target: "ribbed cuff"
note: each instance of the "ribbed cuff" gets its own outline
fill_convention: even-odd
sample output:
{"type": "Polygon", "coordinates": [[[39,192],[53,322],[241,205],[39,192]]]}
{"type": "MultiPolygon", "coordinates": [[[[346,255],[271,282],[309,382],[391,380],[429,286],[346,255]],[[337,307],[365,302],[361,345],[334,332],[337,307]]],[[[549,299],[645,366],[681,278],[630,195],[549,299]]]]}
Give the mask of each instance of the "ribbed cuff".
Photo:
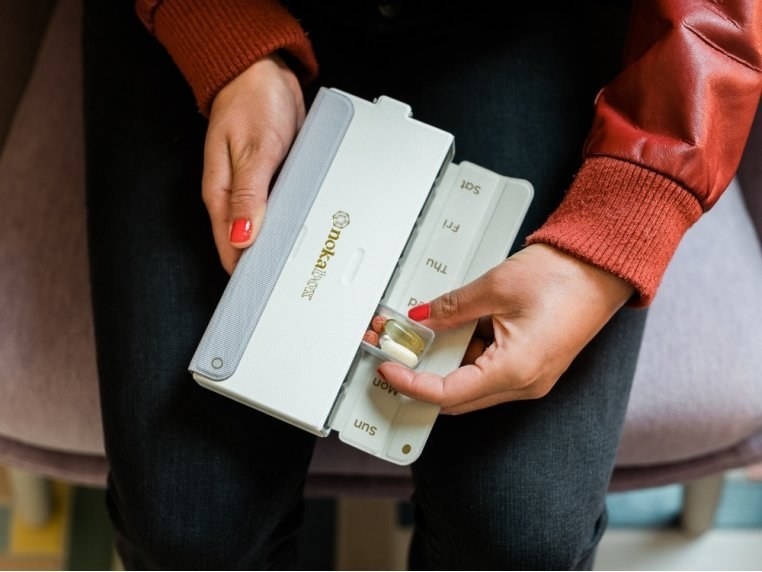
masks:
{"type": "Polygon", "coordinates": [[[586,160],[561,204],[542,227],[528,237],[527,243],[546,243],[621,277],[634,286],[638,294],[629,304],[633,306],[648,306],[653,299],[666,268],[684,233],[702,215],[702,209],[697,199],[683,187],[661,175],[628,162],[606,157],[597,157],[586,160]]]}
{"type": "Polygon", "coordinates": [[[156,36],[168,51],[192,88],[200,111],[208,116],[213,98],[225,85],[257,61],[277,51],[284,51],[290,56],[289,61],[297,63],[295,71],[303,83],[313,80],[317,72],[317,63],[308,38],[295,18],[275,0],[252,2],[236,0],[165,0],[155,10],[153,17],[153,29],[156,36]]]}

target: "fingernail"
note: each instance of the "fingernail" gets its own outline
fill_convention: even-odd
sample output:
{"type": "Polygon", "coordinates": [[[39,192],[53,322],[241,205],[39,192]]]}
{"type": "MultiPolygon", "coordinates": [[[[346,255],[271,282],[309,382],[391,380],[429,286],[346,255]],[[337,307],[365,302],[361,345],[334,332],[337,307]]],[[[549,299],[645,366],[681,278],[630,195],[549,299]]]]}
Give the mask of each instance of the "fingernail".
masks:
{"type": "Polygon", "coordinates": [[[408,311],[408,317],[415,321],[421,321],[429,318],[431,309],[429,303],[425,303],[419,305],[412,308],[408,311]]]}
{"type": "Polygon", "coordinates": [[[248,241],[251,237],[252,227],[251,220],[242,218],[240,219],[236,219],[233,223],[230,234],[230,241],[234,243],[239,243],[248,241]]]}

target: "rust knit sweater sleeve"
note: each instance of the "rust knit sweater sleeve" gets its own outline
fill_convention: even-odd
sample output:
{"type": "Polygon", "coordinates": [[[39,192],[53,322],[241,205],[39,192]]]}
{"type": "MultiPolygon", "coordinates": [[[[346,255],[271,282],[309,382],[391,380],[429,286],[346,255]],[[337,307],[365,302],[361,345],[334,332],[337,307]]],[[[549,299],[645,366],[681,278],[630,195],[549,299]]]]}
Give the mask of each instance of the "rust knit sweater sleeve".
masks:
{"type": "Polygon", "coordinates": [[[306,34],[292,15],[276,0],[136,0],[136,12],[146,26],[166,48],[192,88],[199,108],[204,115],[208,115],[213,98],[221,88],[256,61],[276,51],[284,54],[302,82],[306,83],[316,76],[317,63],[306,34]]]}
{"type": "Polygon", "coordinates": [[[634,5],[623,72],[597,96],[594,123],[585,148],[585,160],[557,211],[527,241],[550,244],[625,279],[635,287],[638,295],[630,304],[643,307],[652,301],[664,272],[684,233],[719,197],[729,183],[739,163],[762,92],[762,2],[749,0],[709,3],[686,0],[647,0],[634,5]]]}

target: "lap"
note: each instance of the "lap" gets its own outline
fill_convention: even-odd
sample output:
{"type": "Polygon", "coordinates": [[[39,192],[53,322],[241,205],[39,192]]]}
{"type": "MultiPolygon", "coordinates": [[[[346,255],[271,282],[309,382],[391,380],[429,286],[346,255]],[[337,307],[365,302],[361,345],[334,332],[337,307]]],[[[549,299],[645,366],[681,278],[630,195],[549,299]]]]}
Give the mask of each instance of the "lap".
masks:
{"type": "MultiPolygon", "coordinates": [[[[112,469],[108,498],[124,552],[134,547],[193,567],[218,564],[233,552],[250,567],[278,561],[297,527],[302,486],[314,442],[312,436],[195,385],[186,368],[228,278],[219,266],[200,192],[205,122],[197,111],[190,92],[165,52],[131,15],[131,1],[120,7],[92,0],[86,3],[85,52],[89,225],[94,309],[106,445],[112,469]]],[[[584,547],[594,544],[603,513],[603,501],[623,417],[644,314],[626,309],[608,325],[547,397],[539,401],[508,404],[465,416],[439,419],[423,455],[414,467],[424,552],[418,561],[459,566],[474,541],[485,547],[485,564],[538,553],[537,540],[569,545],[567,559],[584,559],[584,547]],[[549,522],[564,536],[547,537],[549,522]]],[[[559,44],[575,42],[578,35],[561,18],[524,35],[464,48],[461,55],[441,57],[450,42],[446,35],[416,53],[382,40],[339,66],[341,53],[316,30],[315,45],[324,62],[322,82],[371,98],[383,93],[411,104],[416,117],[454,133],[458,160],[468,160],[533,183],[537,195],[518,240],[536,228],[559,201],[578,161],[598,77],[581,78],[575,66],[591,47],[580,44],[559,52],[559,44]]]]}

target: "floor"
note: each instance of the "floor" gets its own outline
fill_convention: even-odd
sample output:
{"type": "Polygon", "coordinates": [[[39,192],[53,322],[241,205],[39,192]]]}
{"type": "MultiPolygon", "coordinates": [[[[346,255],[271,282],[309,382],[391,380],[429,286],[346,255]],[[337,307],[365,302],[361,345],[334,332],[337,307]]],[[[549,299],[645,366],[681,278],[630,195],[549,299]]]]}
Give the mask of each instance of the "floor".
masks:
{"type": "Polygon", "coordinates": [[[99,490],[70,486],[63,483],[52,483],[53,501],[52,519],[43,527],[28,526],[13,510],[8,475],[4,468],[0,466],[0,570],[105,570],[113,568],[111,533],[108,524],[103,502],[103,493],[99,490]]]}
{"type": "Polygon", "coordinates": [[[663,487],[646,491],[610,495],[608,504],[611,522],[598,552],[596,570],[762,570],[762,464],[748,469],[728,472],[713,529],[700,536],[687,535],[676,529],[682,492],[679,486],[663,487]]]}
{"type": "MultiPolygon", "coordinates": [[[[675,486],[609,496],[610,526],[600,546],[595,570],[762,570],[762,476],[751,470],[729,472],[713,530],[697,537],[690,537],[676,528],[680,505],[680,488],[675,486]]],[[[53,519],[44,527],[35,529],[24,524],[12,510],[8,480],[4,469],[0,466],[0,570],[119,570],[119,562],[114,560],[110,532],[104,508],[102,491],[53,483],[55,503],[53,519]]],[[[350,500],[337,503],[327,499],[309,501],[305,527],[311,533],[305,536],[301,568],[307,570],[404,570],[406,548],[410,538],[409,507],[380,499],[350,500]],[[358,535],[358,522],[375,523],[358,535]],[[326,527],[325,522],[333,522],[336,527],[326,527]]]]}

